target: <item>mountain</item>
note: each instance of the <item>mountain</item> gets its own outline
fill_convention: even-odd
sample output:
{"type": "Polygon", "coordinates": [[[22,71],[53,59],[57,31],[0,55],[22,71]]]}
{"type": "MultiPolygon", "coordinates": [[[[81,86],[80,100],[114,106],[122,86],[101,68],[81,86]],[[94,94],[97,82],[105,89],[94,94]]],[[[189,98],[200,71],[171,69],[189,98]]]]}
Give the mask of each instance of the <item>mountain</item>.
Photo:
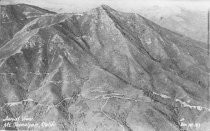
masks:
{"type": "Polygon", "coordinates": [[[174,1],[166,2],[168,1],[150,2],[145,2],[142,0],[134,1],[136,0],[130,0],[129,2],[125,0],[121,0],[120,2],[103,0],[91,0],[81,1],[77,0],[77,2],[70,0],[53,1],[49,0],[35,0],[37,1],[31,0],[1,0],[0,4],[18,4],[22,3],[35,5],[58,13],[66,13],[79,12],[83,12],[92,8],[96,7],[101,4],[107,4],[113,7],[118,10],[129,12],[137,13],[154,22],[161,26],[181,34],[183,34],[193,39],[207,43],[207,17],[208,7],[207,9],[208,2],[199,2],[187,1],[183,2],[179,1],[174,1]]]}
{"type": "Polygon", "coordinates": [[[0,47],[1,47],[7,42],[11,39],[12,39],[15,34],[16,33],[21,29],[22,29],[24,25],[25,25],[36,18],[42,16],[40,15],[49,14],[54,14],[53,12],[39,8],[40,7],[30,6],[24,6],[24,4],[20,5],[1,5],[0,9],[1,11],[0,20],[1,18],[0,31],[1,29],[0,36],[0,47]]]}
{"type": "Polygon", "coordinates": [[[208,80],[210,69],[210,65],[205,44],[194,40],[164,28],[137,14],[120,12],[113,9],[108,6],[104,5],[81,14],[71,13],[66,13],[58,14],[33,6],[22,4],[16,5],[1,5],[1,15],[6,14],[12,17],[1,17],[1,26],[5,30],[0,30],[1,34],[7,34],[4,32],[12,32],[12,35],[5,35],[8,37],[1,37],[0,60],[0,104],[1,108],[0,117],[0,129],[11,130],[38,130],[103,131],[205,131],[209,128],[210,119],[209,98],[209,87],[208,80]],[[13,29],[7,26],[10,22],[15,23],[13,29]],[[4,9],[8,9],[7,13],[3,13],[4,9]],[[26,19],[20,22],[22,18],[26,19]]]}

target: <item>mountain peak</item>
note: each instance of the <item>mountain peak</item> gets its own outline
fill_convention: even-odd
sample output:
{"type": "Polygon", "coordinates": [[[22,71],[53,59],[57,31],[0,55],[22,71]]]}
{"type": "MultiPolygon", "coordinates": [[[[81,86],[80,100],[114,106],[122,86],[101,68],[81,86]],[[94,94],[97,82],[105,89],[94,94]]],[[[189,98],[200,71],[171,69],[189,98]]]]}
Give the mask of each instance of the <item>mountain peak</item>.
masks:
{"type": "Polygon", "coordinates": [[[108,9],[113,10],[115,9],[112,9],[109,5],[103,4],[99,7],[105,8],[103,9],[108,9]]]}

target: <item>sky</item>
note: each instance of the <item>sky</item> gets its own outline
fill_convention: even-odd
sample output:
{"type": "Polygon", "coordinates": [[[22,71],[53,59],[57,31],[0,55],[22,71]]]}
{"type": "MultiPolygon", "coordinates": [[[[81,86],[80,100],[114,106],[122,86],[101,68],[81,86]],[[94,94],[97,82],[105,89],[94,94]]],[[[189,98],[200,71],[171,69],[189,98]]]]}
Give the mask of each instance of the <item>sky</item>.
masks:
{"type": "Polygon", "coordinates": [[[50,8],[58,10],[70,12],[83,12],[104,4],[111,6],[113,8],[122,10],[126,12],[138,12],[140,8],[144,7],[159,6],[165,7],[174,8],[177,6],[182,7],[193,10],[207,10],[208,7],[210,7],[210,1],[206,0],[2,0],[1,4],[2,3],[16,2],[36,5],[41,7],[50,8]]]}

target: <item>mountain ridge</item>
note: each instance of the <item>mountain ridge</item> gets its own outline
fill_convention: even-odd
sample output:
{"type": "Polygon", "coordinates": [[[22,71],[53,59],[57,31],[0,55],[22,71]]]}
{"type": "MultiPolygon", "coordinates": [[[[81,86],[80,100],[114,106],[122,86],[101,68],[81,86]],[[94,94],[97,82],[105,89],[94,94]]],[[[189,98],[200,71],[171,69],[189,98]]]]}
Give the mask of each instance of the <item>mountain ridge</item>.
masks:
{"type": "MultiPolygon", "coordinates": [[[[87,128],[94,129],[88,121],[91,117],[96,117],[93,121],[100,119],[107,122],[106,117],[98,116],[92,112],[102,112],[105,116],[107,115],[121,125],[124,130],[135,130],[142,129],[138,124],[146,126],[142,130],[185,130],[188,128],[181,126],[181,117],[184,117],[190,123],[195,123],[197,119],[202,113],[209,114],[208,105],[209,101],[208,82],[209,60],[205,50],[194,45],[198,42],[175,34],[162,28],[138,15],[118,12],[107,6],[103,5],[97,8],[82,14],[56,14],[44,15],[35,19],[30,22],[16,35],[0,48],[0,61],[1,59],[0,73],[3,74],[0,79],[2,100],[0,105],[5,105],[6,102],[21,101],[27,99],[31,99],[36,102],[27,102],[26,105],[19,105],[16,107],[4,106],[2,110],[9,110],[12,117],[23,115],[32,117],[36,122],[42,120],[40,117],[45,117],[47,121],[51,119],[55,120],[57,125],[53,128],[61,130],[72,130],[80,126],[84,126],[80,121],[80,119],[84,120],[88,123],[87,128]],[[144,100],[139,100],[136,104],[127,100],[117,100],[116,94],[127,95],[132,98],[137,99],[150,99],[149,102],[144,100]],[[52,105],[57,106],[51,113],[57,114],[55,118],[51,118],[42,105],[52,105]],[[97,103],[96,99],[102,97],[101,100],[106,102],[100,106],[100,110],[93,108],[91,104],[87,104],[92,97],[98,107],[101,103],[97,103]],[[138,118],[140,122],[135,121],[131,116],[136,113],[145,114],[138,118]],[[86,107],[79,114],[75,114],[74,109],[86,107]],[[190,109],[189,106],[183,106],[185,102],[196,106],[190,109]],[[38,116],[35,114],[38,110],[42,115],[38,116]],[[128,107],[124,108],[123,102],[127,103],[128,107]],[[80,118],[81,114],[89,116],[80,118]],[[22,109],[16,114],[18,107],[22,109]],[[146,106],[141,107],[138,102],[146,106]],[[107,99],[103,96],[110,95],[107,99]],[[9,92],[7,87],[11,85],[9,92]],[[93,91],[99,92],[96,95],[93,91]],[[39,109],[39,105],[44,109],[39,109]],[[201,110],[197,110],[200,105],[201,110]],[[77,125],[72,124],[76,121],[77,125]],[[118,104],[118,108],[114,106],[118,104]]],[[[113,123],[112,127],[104,125],[97,130],[112,128],[117,130],[118,126],[113,123]]],[[[0,114],[4,118],[10,113],[0,114]]],[[[204,123],[203,118],[199,122],[204,123]]],[[[26,128],[20,126],[20,130],[26,128]]],[[[204,124],[202,128],[207,128],[204,124]]]]}

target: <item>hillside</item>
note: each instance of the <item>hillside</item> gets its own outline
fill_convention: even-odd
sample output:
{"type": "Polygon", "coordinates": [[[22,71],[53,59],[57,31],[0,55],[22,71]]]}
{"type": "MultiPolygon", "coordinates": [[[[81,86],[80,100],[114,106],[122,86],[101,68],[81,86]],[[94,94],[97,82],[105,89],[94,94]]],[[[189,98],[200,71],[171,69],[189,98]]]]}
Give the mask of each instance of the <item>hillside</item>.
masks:
{"type": "Polygon", "coordinates": [[[1,6],[0,45],[0,102],[1,110],[0,115],[1,119],[0,124],[0,129],[31,130],[50,130],[107,131],[185,131],[206,131],[209,127],[209,97],[208,74],[210,70],[210,64],[204,44],[184,36],[161,27],[137,14],[120,12],[104,5],[81,14],[68,13],[58,14],[36,7],[23,4],[18,5],[7,5],[1,6]],[[17,118],[21,116],[33,119],[28,121],[12,120],[4,120],[7,118],[17,118]],[[47,123],[54,122],[51,127],[45,126],[40,126],[43,122],[47,123]],[[28,123],[32,124],[39,123],[39,126],[24,126],[23,123],[28,123]],[[5,127],[6,123],[10,123],[10,126],[5,127]]]}

